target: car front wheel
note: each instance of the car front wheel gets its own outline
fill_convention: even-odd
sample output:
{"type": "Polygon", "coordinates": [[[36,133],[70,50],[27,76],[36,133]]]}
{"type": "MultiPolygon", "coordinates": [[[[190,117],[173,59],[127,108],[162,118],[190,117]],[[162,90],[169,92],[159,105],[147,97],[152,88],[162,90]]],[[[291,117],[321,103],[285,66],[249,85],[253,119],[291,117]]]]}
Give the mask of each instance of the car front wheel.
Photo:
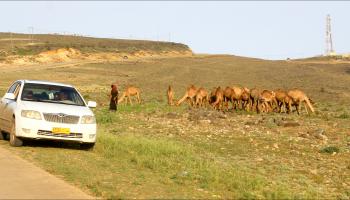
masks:
{"type": "Polygon", "coordinates": [[[16,127],[15,122],[13,122],[10,134],[10,145],[14,147],[18,147],[23,145],[23,141],[16,136],[16,127]]]}

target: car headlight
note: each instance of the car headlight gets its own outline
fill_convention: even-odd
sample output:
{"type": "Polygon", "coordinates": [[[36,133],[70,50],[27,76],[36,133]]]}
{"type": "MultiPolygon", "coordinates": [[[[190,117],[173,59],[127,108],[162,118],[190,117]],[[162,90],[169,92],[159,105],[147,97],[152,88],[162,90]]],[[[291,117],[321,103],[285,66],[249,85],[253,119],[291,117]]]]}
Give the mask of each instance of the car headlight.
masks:
{"type": "Polygon", "coordinates": [[[39,120],[43,119],[42,118],[40,112],[31,110],[22,110],[21,112],[21,116],[27,118],[39,120]]]}
{"type": "Polygon", "coordinates": [[[95,124],[96,122],[96,120],[94,116],[88,115],[84,115],[83,117],[82,115],[81,124],[95,124]]]}

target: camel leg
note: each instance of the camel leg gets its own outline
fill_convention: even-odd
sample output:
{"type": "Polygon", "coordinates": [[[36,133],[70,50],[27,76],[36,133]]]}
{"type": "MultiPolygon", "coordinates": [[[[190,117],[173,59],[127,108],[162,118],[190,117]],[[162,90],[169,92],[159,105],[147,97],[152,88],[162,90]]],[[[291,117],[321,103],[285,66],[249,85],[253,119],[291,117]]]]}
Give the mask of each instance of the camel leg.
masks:
{"type": "Polygon", "coordinates": [[[307,114],[309,114],[306,102],[302,103],[304,104],[304,108],[305,108],[307,114]]]}
{"type": "Polygon", "coordinates": [[[251,99],[249,97],[247,105],[247,111],[250,112],[251,106],[251,99]]]}
{"type": "Polygon", "coordinates": [[[300,101],[296,106],[297,112],[299,116],[300,114],[300,110],[301,106],[300,101]]]}
{"type": "Polygon", "coordinates": [[[169,97],[168,99],[169,105],[173,106],[171,105],[173,105],[173,101],[172,97],[169,97]]]}
{"type": "Polygon", "coordinates": [[[288,112],[289,114],[292,113],[292,103],[290,101],[288,104],[288,112]]]}
{"type": "Polygon", "coordinates": [[[195,102],[193,97],[190,97],[190,106],[193,107],[195,106],[195,102]]]}
{"type": "Polygon", "coordinates": [[[128,95],[128,100],[129,98],[130,105],[133,105],[132,100],[130,95],[128,95]]]}
{"type": "Polygon", "coordinates": [[[226,97],[224,97],[224,104],[226,108],[227,111],[228,109],[228,101],[226,97]]]}
{"type": "Polygon", "coordinates": [[[315,111],[311,103],[307,97],[305,100],[305,101],[308,107],[310,108],[311,112],[313,112],[314,114],[315,111]]]}
{"type": "Polygon", "coordinates": [[[282,102],[279,102],[278,100],[277,105],[277,112],[280,113],[282,112],[282,102]]]}
{"type": "Polygon", "coordinates": [[[200,106],[201,98],[197,97],[195,99],[194,97],[195,104],[194,102],[195,107],[199,108],[200,106]]]}
{"type": "Polygon", "coordinates": [[[125,98],[126,99],[125,104],[128,105],[129,103],[129,99],[127,95],[125,98]]]}
{"type": "Polygon", "coordinates": [[[140,95],[141,94],[137,93],[137,100],[139,104],[141,104],[141,100],[140,95]]]}
{"type": "Polygon", "coordinates": [[[283,100],[282,102],[280,112],[280,113],[284,112],[284,113],[288,112],[286,110],[286,104],[283,100]]]}
{"type": "Polygon", "coordinates": [[[257,111],[257,101],[256,103],[255,99],[253,99],[252,104],[252,111],[255,111],[253,110],[257,111]]]}

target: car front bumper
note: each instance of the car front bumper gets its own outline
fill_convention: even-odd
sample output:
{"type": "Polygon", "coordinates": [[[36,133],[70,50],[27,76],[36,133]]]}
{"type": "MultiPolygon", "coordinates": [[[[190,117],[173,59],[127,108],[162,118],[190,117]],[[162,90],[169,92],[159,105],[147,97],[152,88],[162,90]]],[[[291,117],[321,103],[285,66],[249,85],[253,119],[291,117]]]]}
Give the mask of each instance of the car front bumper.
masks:
{"type": "Polygon", "coordinates": [[[96,142],[96,133],[97,131],[96,124],[69,124],[49,122],[44,120],[38,120],[20,117],[16,119],[16,136],[18,137],[34,139],[62,140],[79,142],[82,143],[92,143],[96,142]],[[53,128],[69,128],[70,132],[69,134],[56,134],[52,132],[53,128]]]}

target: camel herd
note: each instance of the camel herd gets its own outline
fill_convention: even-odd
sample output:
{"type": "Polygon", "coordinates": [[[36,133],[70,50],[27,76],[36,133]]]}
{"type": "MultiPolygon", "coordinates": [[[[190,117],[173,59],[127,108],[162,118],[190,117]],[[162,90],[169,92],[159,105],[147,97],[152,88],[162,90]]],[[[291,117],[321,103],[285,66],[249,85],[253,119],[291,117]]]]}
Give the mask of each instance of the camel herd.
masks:
{"type": "Polygon", "coordinates": [[[301,106],[303,103],[307,113],[315,111],[312,105],[312,102],[308,96],[300,89],[292,89],[288,91],[278,89],[274,91],[268,90],[262,90],[255,88],[249,89],[245,87],[238,87],[236,86],[223,88],[219,87],[214,87],[210,93],[202,87],[197,89],[194,85],[190,85],[182,98],[178,100],[176,104],[173,103],[174,91],[170,85],[167,92],[168,102],[169,105],[176,105],[178,106],[187,100],[192,107],[211,107],[217,110],[225,111],[229,110],[229,104],[232,104],[231,108],[236,110],[240,109],[248,111],[265,112],[274,112],[272,111],[280,112],[291,113],[294,107],[298,114],[300,114],[301,106]]]}
{"type": "MultiPolygon", "coordinates": [[[[186,101],[193,107],[213,107],[215,110],[228,111],[231,103],[231,109],[235,110],[239,109],[249,111],[253,111],[258,113],[263,112],[267,113],[270,112],[289,113],[293,112],[293,107],[297,113],[300,114],[302,104],[303,104],[307,113],[315,111],[313,107],[311,99],[300,89],[292,89],[287,91],[281,89],[273,90],[263,90],[256,88],[249,89],[245,87],[241,87],[235,86],[223,88],[221,87],[216,87],[212,89],[210,93],[203,87],[198,88],[191,84],[187,89],[183,97],[175,103],[174,100],[174,89],[169,85],[166,95],[167,95],[168,104],[172,106],[174,105],[178,106],[186,101]]],[[[126,99],[126,103],[132,104],[131,96],[135,96],[138,103],[141,103],[140,93],[141,93],[139,88],[132,86],[127,87],[118,100],[118,104],[122,102],[126,99]]]]}

